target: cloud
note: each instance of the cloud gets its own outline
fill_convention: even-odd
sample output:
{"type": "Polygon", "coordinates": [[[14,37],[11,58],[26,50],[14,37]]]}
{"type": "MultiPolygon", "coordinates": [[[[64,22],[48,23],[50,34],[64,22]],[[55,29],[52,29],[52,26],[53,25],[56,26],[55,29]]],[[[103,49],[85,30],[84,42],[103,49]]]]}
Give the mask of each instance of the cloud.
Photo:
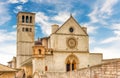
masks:
{"type": "Polygon", "coordinates": [[[12,28],[17,28],[17,25],[13,25],[12,28]]]}
{"type": "Polygon", "coordinates": [[[66,12],[59,12],[58,15],[54,16],[52,20],[54,20],[60,23],[62,23],[66,21],[70,16],[70,13],[66,12]]]}
{"type": "Polygon", "coordinates": [[[113,6],[119,1],[117,0],[106,0],[101,9],[100,8],[100,12],[103,14],[106,13],[108,15],[112,15],[113,10],[113,6]]]}
{"type": "Polygon", "coordinates": [[[7,62],[11,60],[12,60],[13,56],[17,55],[16,54],[16,44],[15,43],[11,43],[10,45],[10,43],[6,43],[2,44],[0,43],[1,44],[0,47],[0,59],[1,59],[0,63],[7,65],[7,62]]]}
{"type": "Polygon", "coordinates": [[[111,25],[113,26],[111,28],[117,36],[120,36],[120,23],[116,23],[111,25]]]}
{"type": "Polygon", "coordinates": [[[119,30],[120,30],[120,23],[117,23],[112,25],[112,29],[119,30]]]}
{"type": "Polygon", "coordinates": [[[101,42],[102,44],[109,43],[117,41],[119,41],[120,39],[119,35],[118,37],[110,37],[106,39],[101,42]]]}
{"type": "Polygon", "coordinates": [[[20,0],[20,2],[25,3],[29,2],[27,1],[29,0],[20,0]]]}
{"type": "Polygon", "coordinates": [[[1,2],[0,3],[0,11],[1,9],[0,14],[0,25],[2,25],[9,21],[11,19],[11,15],[10,17],[8,7],[7,5],[9,4],[1,2]]]}
{"type": "Polygon", "coordinates": [[[119,47],[120,45],[120,41],[118,41],[114,43],[108,46],[108,45],[104,47],[98,46],[93,48],[92,52],[97,53],[103,53],[103,58],[105,59],[118,58],[120,57],[119,47]]]}
{"type": "Polygon", "coordinates": [[[10,0],[7,2],[12,3],[18,3],[20,1],[16,0],[10,0]]]}
{"type": "Polygon", "coordinates": [[[0,30],[0,42],[4,42],[9,41],[16,40],[16,32],[9,32],[5,30],[0,30]]]}
{"type": "Polygon", "coordinates": [[[54,4],[58,4],[63,3],[63,0],[60,1],[56,0],[31,0],[32,2],[41,3],[47,3],[54,4]]]}
{"type": "Polygon", "coordinates": [[[113,16],[114,8],[113,10],[114,5],[119,1],[117,0],[107,0],[104,2],[101,1],[97,3],[96,4],[94,7],[92,12],[87,15],[90,17],[92,23],[101,22],[99,23],[106,24],[105,20],[108,19],[112,14],[113,16]]]}
{"type": "Polygon", "coordinates": [[[101,42],[103,44],[110,43],[118,41],[120,41],[120,23],[113,23],[115,24],[111,24],[113,25],[109,28],[113,31],[110,32],[114,33],[114,35],[106,39],[101,42]]]}
{"type": "MultiPolygon", "coordinates": [[[[74,5],[73,4],[73,0],[69,0],[66,4],[64,1],[65,0],[30,0],[33,2],[39,4],[44,4],[42,5],[48,4],[46,6],[50,7],[48,6],[54,7],[54,11],[52,8],[52,12],[49,8],[48,10],[50,13],[50,10],[53,14],[53,12],[58,13],[61,11],[64,11],[62,12],[66,11],[70,11],[71,9],[74,5]]],[[[46,8],[47,10],[47,7],[46,8]]]]}
{"type": "Polygon", "coordinates": [[[120,30],[115,30],[114,33],[118,36],[120,37],[120,30]]]}
{"type": "Polygon", "coordinates": [[[92,44],[96,42],[96,41],[94,37],[89,37],[89,44],[94,45],[92,44]]]}
{"type": "Polygon", "coordinates": [[[36,15],[36,19],[35,20],[37,24],[41,27],[43,34],[48,35],[52,34],[51,33],[51,25],[55,24],[56,22],[60,25],[64,23],[62,22],[64,22],[68,19],[69,13],[65,12],[60,12],[56,15],[52,17],[45,15],[45,13],[41,12],[37,12],[36,15]]]}
{"type": "Polygon", "coordinates": [[[11,32],[9,32],[6,30],[0,30],[0,59],[1,59],[0,63],[7,64],[6,62],[10,61],[10,57],[12,60],[13,55],[15,55],[16,51],[16,41],[15,43],[16,37],[16,32],[15,31],[11,32]]]}
{"type": "Polygon", "coordinates": [[[14,3],[12,4],[19,3],[23,3],[23,4],[28,2],[28,0],[9,0],[8,3],[14,3]]]}
{"type": "Polygon", "coordinates": [[[109,29],[111,29],[111,32],[109,32],[114,34],[109,37],[101,41],[102,42],[99,41],[98,45],[95,46],[92,50],[92,52],[96,52],[94,53],[99,52],[103,53],[104,58],[106,59],[107,57],[107,59],[110,58],[119,58],[120,56],[119,48],[120,44],[120,23],[113,23],[113,25],[112,23],[110,27],[109,25],[109,29]]]}
{"type": "Polygon", "coordinates": [[[23,10],[23,6],[22,5],[18,5],[20,6],[15,7],[14,11],[13,9],[14,13],[18,13],[18,12],[23,10]]]}
{"type": "Polygon", "coordinates": [[[51,27],[51,23],[49,21],[49,17],[45,15],[45,14],[41,12],[37,12],[36,15],[36,19],[35,20],[37,24],[41,27],[43,34],[48,35],[49,35],[51,31],[50,32],[51,27]]]}
{"type": "Polygon", "coordinates": [[[92,24],[88,22],[89,23],[83,23],[83,26],[88,28],[87,29],[88,34],[93,34],[97,33],[97,31],[98,27],[97,27],[92,24]]]}

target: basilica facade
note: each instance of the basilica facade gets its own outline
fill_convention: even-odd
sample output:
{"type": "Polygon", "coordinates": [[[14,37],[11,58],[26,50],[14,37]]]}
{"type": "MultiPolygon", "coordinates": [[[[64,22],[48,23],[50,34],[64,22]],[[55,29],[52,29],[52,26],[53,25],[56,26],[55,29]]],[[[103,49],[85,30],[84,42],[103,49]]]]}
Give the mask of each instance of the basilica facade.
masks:
{"type": "Polygon", "coordinates": [[[96,65],[101,64],[103,59],[102,58],[102,54],[100,53],[90,53],[89,50],[89,36],[87,32],[87,28],[82,26],[76,21],[72,15],[70,16],[68,20],[67,20],[60,26],[56,24],[52,25],[51,27],[51,31],[52,31],[50,35],[46,37],[40,38],[37,40],[34,39],[35,31],[35,13],[23,12],[19,12],[17,16],[17,55],[15,59],[14,57],[14,64],[12,60],[12,66],[17,69],[21,69],[20,70],[16,75],[16,77],[20,76],[23,78],[39,78],[39,76],[44,76],[48,73],[52,73],[56,72],[58,73],[62,73],[79,70],[80,69],[96,65]]]}

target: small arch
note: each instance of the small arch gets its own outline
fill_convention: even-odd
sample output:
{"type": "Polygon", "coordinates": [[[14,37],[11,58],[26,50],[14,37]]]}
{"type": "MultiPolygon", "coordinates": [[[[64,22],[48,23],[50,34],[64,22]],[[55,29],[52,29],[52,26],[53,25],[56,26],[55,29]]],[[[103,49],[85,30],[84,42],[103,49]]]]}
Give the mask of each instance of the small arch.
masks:
{"type": "Polygon", "coordinates": [[[30,22],[29,21],[29,17],[27,15],[26,17],[26,23],[30,22]]]}
{"type": "Polygon", "coordinates": [[[22,17],[22,23],[24,23],[24,14],[22,17]]]}
{"type": "Polygon", "coordinates": [[[30,23],[32,23],[32,16],[30,16],[30,23]]]}

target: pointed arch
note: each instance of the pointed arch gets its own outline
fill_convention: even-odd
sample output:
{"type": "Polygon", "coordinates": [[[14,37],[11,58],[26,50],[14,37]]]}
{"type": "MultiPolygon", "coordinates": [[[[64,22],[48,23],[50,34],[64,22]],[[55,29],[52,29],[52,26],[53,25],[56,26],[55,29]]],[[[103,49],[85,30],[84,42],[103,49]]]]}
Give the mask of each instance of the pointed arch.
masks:
{"type": "Polygon", "coordinates": [[[77,62],[75,63],[79,63],[79,61],[76,55],[72,54],[70,55],[66,58],[65,62],[66,64],[68,60],[72,63],[73,60],[77,62]]]}
{"type": "Polygon", "coordinates": [[[65,61],[66,67],[66,71],[70,71],[75,70],[78,68],[79,61],[76,55],[72,54],[68,56],[65,61]]]}

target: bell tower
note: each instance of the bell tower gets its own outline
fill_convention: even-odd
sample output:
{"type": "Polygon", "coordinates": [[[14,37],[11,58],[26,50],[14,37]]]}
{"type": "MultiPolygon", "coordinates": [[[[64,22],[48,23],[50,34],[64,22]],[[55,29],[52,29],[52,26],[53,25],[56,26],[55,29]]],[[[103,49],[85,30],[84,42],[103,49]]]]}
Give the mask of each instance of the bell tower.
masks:
{"type": "Polygon", "coordinates": [[[19,12],[17,16],[17,68],[22,67],[20,66],[24,65],[24,62],[30,58],[32,57],[32,46],[34,46],[34,34],[35,20],[35,13],[21,12],[19,12]]]}

